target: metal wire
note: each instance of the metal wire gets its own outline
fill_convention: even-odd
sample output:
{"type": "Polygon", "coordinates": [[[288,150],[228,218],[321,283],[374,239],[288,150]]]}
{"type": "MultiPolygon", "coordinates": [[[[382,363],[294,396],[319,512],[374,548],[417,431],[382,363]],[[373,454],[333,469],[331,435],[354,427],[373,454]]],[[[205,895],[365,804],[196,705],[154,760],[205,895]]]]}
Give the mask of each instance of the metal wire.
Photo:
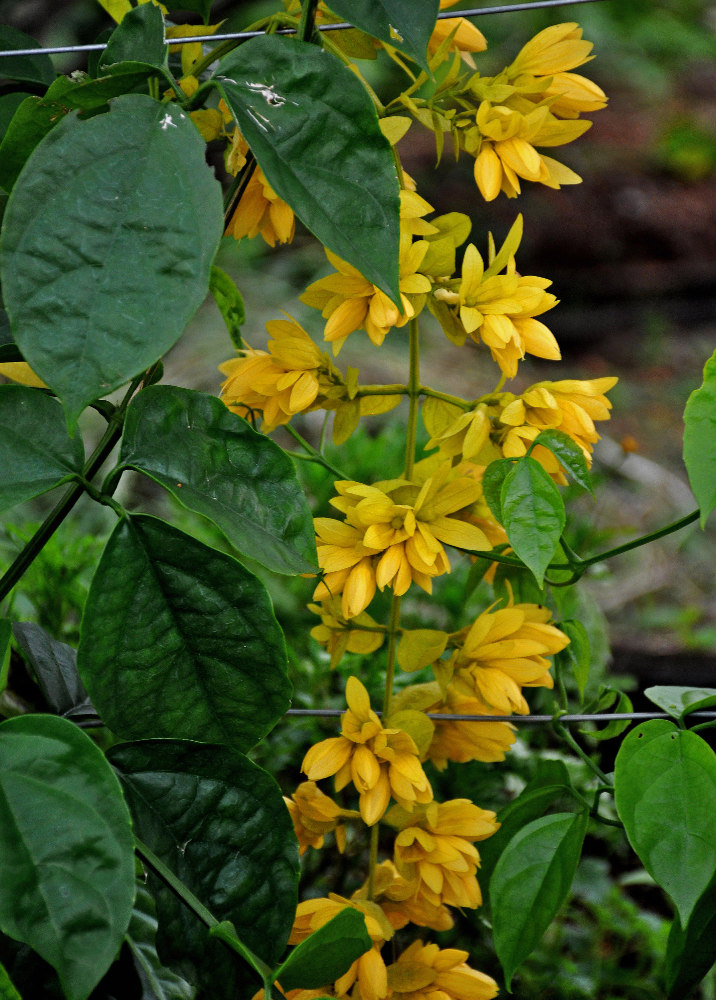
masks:
{"type": "MultiPolygon", "coordinates": [[[[549,715],[479,715],[426,713],[427,717],[437,721],[502,722],[514,724],[540,724],[582,722],[641,721],[674,718],[665,712],[632,712],[630,713],[578,713],[555,716],[549,715]]],[[[294,716],[329,718],[341,716],[345,710],[333,709],[289,709],[285,715],[294,716]]],[[[689,718],[716,719],[716,711],[698,711],[689,714],[689,718]]],[[[379,711],[375,713],[379,716],[383,714],[379,711]]]]}
{"type": "MultiPolygon", "coordinates": [[[[459,17],[474,17],[491,14],[499,14],[523,11],[534,8],[546,8],[577,5],[587,3],[604,2],[604,0],[536,0],[528,2],[454,11],[442,12],[438,14],[438,20],[459,17]]],[[[48,55],[103,51],[107,47],[107,43],[91,43],[91,44],[7,50],[0,50],[0,57],[48,55]]],[[[166,40],[166,45],[182,45],[200,42],[204,43],[248,39],[266,34],[262,31],[251,31],[184,37],[166,40]]],[[[331,31],[352,29],[353,25],[346,22],[318,26],[318,31],[331,31]]],[[[295,29],[291,28],[277,29],[275,34],[290,35],[295,34],[295,29]]]]}

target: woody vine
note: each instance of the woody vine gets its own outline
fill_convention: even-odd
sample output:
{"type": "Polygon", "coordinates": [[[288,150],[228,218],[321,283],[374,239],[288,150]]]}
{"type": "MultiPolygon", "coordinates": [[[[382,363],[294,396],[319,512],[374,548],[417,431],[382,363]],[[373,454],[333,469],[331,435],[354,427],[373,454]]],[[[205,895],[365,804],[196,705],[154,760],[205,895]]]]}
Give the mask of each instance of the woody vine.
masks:
{"type": "MultiPolygon", "coordinates": [[[[558,363],[560,348],[542,317],[558,304],[548,280],[519,270],[520,213],[503,239],[479,233],[460,210],[437,216],[401,165],[398,143],[414,127],[433,131],[437,154],[473,158],[476,189],[485,201],[518,197],[525,183],[560,188],[581,181],[567,165],[544,152],[579,139],[608,100],[596,83],[574,71],[592,59],[592,45],[572,21],[541,31],[494,77],[479,72],[486,37],[462,16],[437,19],[438,3],[292,3],[246,29],[265,33],[246,41],[169,43],[217,32],[208,0],[181,3],[202,16],[204,28],[172,25],[172,5],[101,0],[117,24],[88,73],[57,78],[46,55],[14,55],[5,66],[19,96],[1,145],[3,299],[8,317],[1,346],[2,508],[71,484],[0,582],[5,599],[83,492],[118,516],[93,578],[76,652],[32,623],[1,621],[2,687],[11,691],[10,653],[32,676],[45,712],[9,711],[0,728],[0,837],[5,875],[0,888],[0,981],[7,997],[21,996],[24,948],[47,963],[47,977],[71,1000],[100,996],[112,969],[133,968],[145,997],[349,997],[353,1000],[490,1000],[500,987],[459,949],[438,947],[429,934],[451,928],[454,911],[483,905],[480,844],[495,840],[488,891],[492,931],[507,990],[569,892],[589,823],[621,825],[644,866],[673,902],[675,913],[664,969],[665,996],[686,996],[716,957],[705,942],[715,917],[716,839],[708,816],[716,801],[716,760],[708,744],[684,722],[690,712],[716,704],[714,689],[652,688],[652,699],[675,720],[644,723],[624,738],[614,775],[604,774],[558,718],[568,711],[567,687],[583,698],[590,661],[589,635],[561,597],[595,563],[707,516],[716,504],[716,368],[712,358],[686,409],[685,461],[699,509],[685,519],[610,551],[578,556],[565,537],[564,485],[591,490],[591,456],[616,378],[546,380],[516,394],[508,388],[527,354],[558,363]],[[348,676],[340,732],[311,746],[299,766],[305,778],[285,801],[274,779],[245,756],[277,723],[291,702],[285,641],[264,587],[241,557],[281,574],[313,576],[313,636],[336,666],[347,652],[371,655],[385,665],[382,698],[371,697],[360,676],[348,676]],[[555,729],[595,775],[588,792],[573,787],[565,770],[526,790],[498,817],[488,803],[435,799],[430,775],[452,763],[503,761],[516,739],[509,717],[529,713],[526,688],[555,688],[555,729]],[[221,236],[291,243],[297,217],[324,247],[331,271],[308,286],[301,300],[322,316],[324,348],[289,315],[268,321],[268,350],[262,350],[235,283],[213,263],[221,236]],[[357,482],[291,426],[295,415],[324,410],[339,448],[365,419],[396,409],[407,399],[404,462],[383,480],[357,482]],[[162,383],[162,360],[207,294],[213,294],[236,348],[217,397],[162,383]],[[457,560],[472,560],[472,582],[487,581],[495,598],[455,632],[406,626],[401,599],[448,573],[457,560]],[[220,552],[159,518],[126,510],[114,492],[127,469],[147,475],[190,511],[213,522],[239,558],[220,552]],[[298,900],[299,857],[330,839],[363,865],[356,893],[298,900]],[[470,400],[422,383],[421,342],[442,335],[464,349],[480,390],[470,400]],[[349,336],[371,351],[400,338],[408,347],[405,383],[366,384],[336,359],[349,336]],[[333,515],[311,518],[292,460],[318,463],[334,480],[333,515]],[[396,96],[377,95],[360,71],[363,59],[393,59],[407,82],[396,96]],[[91,456],[85,459],[83,413],[98,410],[107,426],[91,456]],[[224,189],[205,162],[206,142],[224,149],[224,189]],[[290,456],[267,436],[281,426],[296,440],[290,456]],[[519,588],[527,570],[539,599],[526,600],[519,588]],[[422,454],[417,447],[419,422],[430,435],[422,454]],[[419,675],[416,683],[396,683],[397,672],[419,675]],[[331,778],[340,803],[318,785],[331,778]],[[353,29],[323,32],[346,17],[353,29]]],[[[22,54],[32,41],[11,33],[5,43],[22,54]]]]}

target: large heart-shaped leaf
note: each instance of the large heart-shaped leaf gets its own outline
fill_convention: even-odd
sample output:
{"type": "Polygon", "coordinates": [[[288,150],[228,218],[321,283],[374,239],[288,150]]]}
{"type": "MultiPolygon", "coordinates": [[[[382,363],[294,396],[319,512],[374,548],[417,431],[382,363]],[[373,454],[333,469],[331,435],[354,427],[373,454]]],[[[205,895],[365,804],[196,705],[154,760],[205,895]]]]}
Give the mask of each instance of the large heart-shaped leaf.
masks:
{"type": "Polygon", "coordinates": [[[290,207],[321,243],[357,268],[370,281],[383,290],[393,301],[400,302],[398,284],[399,188],[391,147],[380,130],[374,105],[355,75],[329,52],[288,37],[264,36],[251,39],[220,61],[214,79],[272,188],[290,207]]]}
{"type": "Polygon", "coordinates": [[[135,891],[134,846],[130,817],[116,777],[96,745],[73,724],[57,717],[29,715],[8,720],[0,726],[0,854],[4,871],[0,884],[0,930],[31,947],[56,969],[68,1000],[85,1000],[113,961],[129,923],[135,891]]]}
{"type": "Polygon", "coordinates": [[[176,106],[141,95],[124,95],[114,100],[110,112],[81,121],[74,115],[67,115],[33,151],[14,187],[3,220],[2,284],[6,307],[17,344],[31,367],[62,398],[71,428],[82,409],[154,363],[175,343],[208,291],[210,266],[223,229],[220,187],[204,161],[205,146],[191,120],[176,106]]]}
{"type": "Polygon", "coordinates": [[[266,734],[288,707],[290,690],[284,641],[263,584],[236,561],[151,516],[124,517],[110,537],[95,575],[86,604],[78,656],[79,672],[101,717],[112,730],[127,739],[150,736],[208,740],[247,750],[266,734]]]}
{"type": "Polygon", "coordinates": [[[229,411],[217,397],[177,387],[156,385],[138,394],[128,408],[120,459],[121,465],[142,471],[169,490],[186,507],[202,514],[217,524],[239,552],[280,573],[316,572],[315,539],[312,517],[291,462],[284,452],[265,436],[256,432],[246,421],[229,411]]]}

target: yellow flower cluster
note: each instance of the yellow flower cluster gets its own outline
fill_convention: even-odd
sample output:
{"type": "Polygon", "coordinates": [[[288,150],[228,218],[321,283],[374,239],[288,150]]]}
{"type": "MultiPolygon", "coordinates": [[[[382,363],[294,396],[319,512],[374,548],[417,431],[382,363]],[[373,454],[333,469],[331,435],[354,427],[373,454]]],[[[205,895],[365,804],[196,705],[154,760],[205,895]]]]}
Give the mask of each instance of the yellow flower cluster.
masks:
{"type": "Polygon", "coordinates": [[[340,819],[357,818],[360,814],[356,811],[343,809],[320,790],[314,782],[308,781],[300,784],[292,796],[284,799],[292,819],[301,855],[310,847],[318,849],[323,846],[325,834],[333,832],[340,852],[344,851],[346,840],[346,826],[340,823],[340,819]]]}

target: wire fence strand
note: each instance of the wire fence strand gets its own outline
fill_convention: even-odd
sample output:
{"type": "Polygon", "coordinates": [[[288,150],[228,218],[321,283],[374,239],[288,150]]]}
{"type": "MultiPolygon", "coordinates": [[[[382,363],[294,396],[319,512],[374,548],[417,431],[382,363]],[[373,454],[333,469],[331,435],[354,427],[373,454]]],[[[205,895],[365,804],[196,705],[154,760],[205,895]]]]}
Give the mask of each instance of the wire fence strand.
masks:
{"type": "MultiPolygon", "coordinates": [[[[458,17],[475,17],[493,14],[500,14],[524,11],[531,9],[570,6],[591,3],[606,2],[606,0],[533,0],[533,2],[500,5],[462,10],[442,12],[438,14],[438,19],[446,19],[458,17]]],[[[104,51],[108,43],[91,43],[82,45],[54,46],[20,49],[0,50],[0,58],[45,55],[61,55],[98,52],[104,51]]],[[[265,31],[246,31],[244,32],[218,33],[210,35],[198,35],[165,40],[167,45],[183,45],[187,44],[245,40],[265,34],[265,31]]],[[[350,30],[354,25],[346,22],[318,26],[319,31],[350,30]]],[[[277,29],[275,34],[292,35],[297,32],[294,28],[277,29]]]]}
{"type": "MultiPolygon", "coordinates": [[[[527,715],[481,715],[426,713],[427,717],[436,721],[487,722],[501,722],[526,725],[537,724],[592,722],[641,721],[669,719],[674,717],[665,712],[631,712],[627,713],[570,713],[558,715],[537,714],[527,715]]],[[[290,709],[286,712],[287,716],[326,718],[340,717],[346,710],[336,709],[290,709]]],[[[716,711],[698,711],[688,714],[690,719],[716,720],[716,711]]],[[[377,716],[383,715],[380,711],[376,711],[377,716]]]]}

